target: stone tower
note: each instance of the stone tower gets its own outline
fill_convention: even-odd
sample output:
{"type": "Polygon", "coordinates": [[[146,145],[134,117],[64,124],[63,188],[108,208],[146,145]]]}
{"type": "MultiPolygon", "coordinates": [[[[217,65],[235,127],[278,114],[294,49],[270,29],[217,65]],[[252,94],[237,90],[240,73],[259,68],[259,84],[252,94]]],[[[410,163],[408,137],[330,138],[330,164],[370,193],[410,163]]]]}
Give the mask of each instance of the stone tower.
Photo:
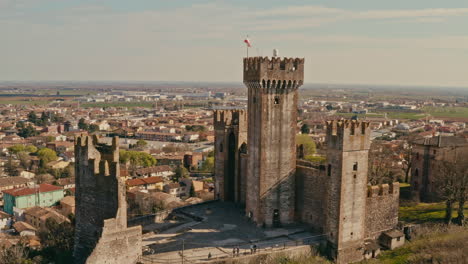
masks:
{"type": "Polygon", "coordinates": [[[336,258],[338,263],[346,263],[361,260],[363,255],[363,243],[366,235],[365,230],[367,188],[368,156],[370,145],[370,129],[368,123],[355,121],[344,120],[342,121],[333,121],[327,122],[327,156],[328,198],[327,222],[325,228],[325,232],[328,236],[328,240],[331,257],[336,258]]]}
{"type": "Polygon", "coordinates": [[[298,88],[303,84],[304,76],[304,59],[296,58],[282,58],[253,57],[244,59],[244,83],[248,89],[248,149],[247,180],[246,212],[258,225],[275,226],[294,222],[295,202],[294,195],[295,191],[296,147],[296,137],[298,88]]]}
{"type": "Polygon", "coordinates": [[[216,180],[215,197],[225,201],[232,201],[240,203],[245,203],[245,173],[241,172],[241,154],[246,152],[247,132],[247,114],[245,109],[222,109],[214,111],[215,147],[215,174],[216,180]]]}
{"type": "Polygon", "coordinates": [[[75,140],[76,207],[75,242],[74,253],[75,263],[110,263],[131,264],[136,263],[141,254],[141,226],[127,228],[127,212],[125,183],[120,176],[118,138],[113,138],[111,146],[99,142],[98,137],[81,136],[75,140]]]}

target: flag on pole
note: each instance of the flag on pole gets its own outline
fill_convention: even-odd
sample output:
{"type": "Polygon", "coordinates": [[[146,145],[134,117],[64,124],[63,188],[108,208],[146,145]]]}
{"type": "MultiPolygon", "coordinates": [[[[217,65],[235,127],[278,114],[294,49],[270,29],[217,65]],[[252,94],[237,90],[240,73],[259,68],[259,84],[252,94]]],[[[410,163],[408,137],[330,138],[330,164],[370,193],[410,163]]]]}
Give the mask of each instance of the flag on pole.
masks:
{"type": "Polygon", "coordinates": [[[251,43],[249,39],[247,37],[244,41],[245,44],[246,42],[247,47],[251,47],[251,43]]]}

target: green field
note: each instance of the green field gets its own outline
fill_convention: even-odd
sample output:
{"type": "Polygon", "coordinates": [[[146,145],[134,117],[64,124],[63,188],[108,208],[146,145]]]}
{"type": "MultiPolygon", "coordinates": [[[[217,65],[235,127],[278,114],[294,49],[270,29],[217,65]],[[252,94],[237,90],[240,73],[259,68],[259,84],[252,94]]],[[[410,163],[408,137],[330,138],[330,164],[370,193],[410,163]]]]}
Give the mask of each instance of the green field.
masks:
{"type": "Polygon", "coordinates": [[[85,103],[81,104],[81,107],[87,108],[94,107],[98,107],[102,108],[107,107],[121,107],[134,108],[138,107],[151,108],[153,107],[154,103],[150,102],[110,102],[106,103],[85,103]]]}
{"type": "MultiPolygon", "coordinates": [[[[416,223],[431,222],[443,222],[445,214],[445,203],[419,203],[411,206],[404,206],[400,207],[399,214],[399,219],[400,221],[416,223]]],[[[458,208],[457,204],[454,205],[453,215],[454,219],[457,215],[456,211],[458,208]]],[[[464,209],[465,215],[468,215],[468,204],[464,209]]]]}
{"type": "Polygon", "coordinates": [[[6,98],[1,98],[0,100],[0,104],[4,104],[23,105],[46,105],[52,102],[52,100],[48,99],[38,99],[26,100],[22,100],[6,98]]]}
{"type": "Polygon", "coordinates": [[[457,118],[468,118],[468,107],[426,107],[422,110],[430,114],[435,117],[457,118]]]}

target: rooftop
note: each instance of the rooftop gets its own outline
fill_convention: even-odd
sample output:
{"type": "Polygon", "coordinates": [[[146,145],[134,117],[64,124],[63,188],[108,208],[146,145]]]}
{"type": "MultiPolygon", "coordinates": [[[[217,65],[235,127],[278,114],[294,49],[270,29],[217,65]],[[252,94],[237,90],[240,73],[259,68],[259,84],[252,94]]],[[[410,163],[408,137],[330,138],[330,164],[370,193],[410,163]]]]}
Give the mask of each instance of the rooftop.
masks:
{"type": "Polygon", "coordinates": [[[5,193],[16,197],[21,196],[31,195],[37,193],[42,193],[63,190],[63,188],[61,187],[43,183],[44,184],[39,184],[38,186],[30,188],[31,187],[25,187],[12,189],[3,191],[3,193],[5,193]]]}

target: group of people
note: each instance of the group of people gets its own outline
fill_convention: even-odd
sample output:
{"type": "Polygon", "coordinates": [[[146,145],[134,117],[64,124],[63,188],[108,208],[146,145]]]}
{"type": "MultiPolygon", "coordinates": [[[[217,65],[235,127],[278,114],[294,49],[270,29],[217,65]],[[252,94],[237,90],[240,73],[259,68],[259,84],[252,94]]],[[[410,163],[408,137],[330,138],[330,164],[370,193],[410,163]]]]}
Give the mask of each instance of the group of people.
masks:
{"type": "MultiPolygon", "coordinates": [[[[240,254],[240,248],[237,246],[233,248],[233,257],[239,256],[240,254]]],[[[257,249],[257,245],[256,244],[252,244],[251,246],[250,244],[250,253],[252,254],[256,253],[257,249]]]]}

